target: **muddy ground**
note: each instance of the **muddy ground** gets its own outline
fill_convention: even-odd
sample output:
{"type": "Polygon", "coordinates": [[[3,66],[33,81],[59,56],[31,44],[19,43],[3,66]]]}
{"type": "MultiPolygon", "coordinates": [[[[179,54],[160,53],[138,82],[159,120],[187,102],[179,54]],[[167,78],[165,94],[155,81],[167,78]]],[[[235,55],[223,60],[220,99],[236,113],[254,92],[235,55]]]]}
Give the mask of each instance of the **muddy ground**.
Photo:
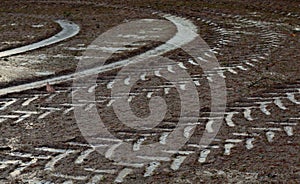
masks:
{"type": "MultiPolygon", "coordinates": [[[[199,140],[209,121],[209,117],[211,97],[209,93],[208,78],[203,74],[203,69],[188,62],[190,56],[181,49],[174,50],[163,55],[179,63],[183,63],[190,75],[201,75],[196,79],[202,84],[196,87],[201,101],[198,123],[194,133],[178,153],[174,154],[169,161],[151,161],[148,165],[138,168],[124,164],[117,164],[92,149],[82,135],[75,118],[72,103],[72,96],[75,92],[71,81],[55,85],[56,92],[50,94],[43,88],[0,96],[0,183],[112,183],[116,182],[133,183],[293,183],[300,183],[300,139],[299,135],[300,75],[300,31],[300,4],[296,1],[231,1],[227,0],[217,1],[121,1],[78,1],[74,2],[64,1],[2,1],[0,22],[7,25],[1,32],[1,42],[18,42],[8,46],[4,45],[3,49],[31,43],[48,37],[59,31],[59,27],[52,20],[67,19],[79,25],[82,29],[78,35],[63,42],[30,52],[0,59],[1,66],[20,68],[19,74],[1,82],[1,88],[49,78],[74,72],[80,57],[87,46],[100,34],[121,23],[142,18],[161,18],[153,12],[163,12],[189,19],[197,26],[199,34],[215,52],[216,57],[223,68],[218,76],[224,78],[227,88],[227,106],[221,129],[209,147],[199,149],[199,140]],[[50,72],[45,76],[37,76],[35,72],[50,72]],[[24,40],[23,34],[36,36],[24,40]],[[31,25],[46,24],[38,28],[31,25]],[[12,28],[12,22],[16,22],[16,27],[12,28]],[[21,30],[18,25],[25,25],[21,30]]],[[[147,117],[150,112],[148,105],[149,100],[148,96],[162,96],[168,104],[168,110],[162,122],[153,130],[139,132],[122,124],[111,107],[109,84],[120,70],[116,69],[99,74],[94,88],[88,88],[94,92],[97,101],[96,107],[105,124],[113,135],[134,145],[140,142],[147,144],[161,141],[164,133],[175,130],[180,114],[180,100],[175,88],[166,93],[165,88],[166,81],[156,76],[148,76],[146,82],[141,80],[132,87],[131,94],[138,94],[130,103],[133,112],[140,117],[147,117]]],[[[116,54],[111,63],[139,54],[162,44],[157,42],[147,42],[132,52],[123,52],[116,54]]],[[[87,103],[85,109],[89,110],[92,103],[87,103]]]]}

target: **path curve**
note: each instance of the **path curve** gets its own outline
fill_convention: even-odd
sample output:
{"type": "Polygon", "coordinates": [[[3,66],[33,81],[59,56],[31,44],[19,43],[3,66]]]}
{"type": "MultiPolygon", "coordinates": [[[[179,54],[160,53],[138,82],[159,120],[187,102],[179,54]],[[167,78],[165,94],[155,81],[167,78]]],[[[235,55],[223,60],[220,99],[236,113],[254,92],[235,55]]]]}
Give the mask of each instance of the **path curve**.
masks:
{"type": "MultiPolygon", "coordinates": [[[[150,56],[154,56],[161,55],[175,49],[179,48],[184,45],[194,40],[197,35],[197,27],[190,21],[184,18],[179,17],[172,15],[166,14],[161,15],[175,25],[177,29],[177,33],[169,40],[165,43],[155,48],[137,56],[137,57],[150,56]]],[[[61,76],[35,82],[28,83],[11,87],[0,89],[0,96],[7,95],[7,94],[19,92],[42,87],[48,82],[51,84],[57,84],[62,82],[71,81],[76,77],[83,77],[88,75],[92,75],[100,73],[125,66],[126,64],[134,62],[136,57],[131,58],[114,63],[90,69],[85,70],[83,71],[61,76]]],[[[34,49],[39,48],[38,46],[34,49]]],[[[16,48],[21,49],[22,48],[16,48]]],[[[0,55],[1,58],[1,52],[0,55]]]]}
{"type": "Polygon", "coordinates": [[[72,22],[65,20],[56,20],[55,22],[59,24],[61,26],[62,30],[63,31],[61,31],[55,35],[42,41],[31,44],[24,46],[8,50],[0,52],[0,58],[18,54],[37,49],[54,44],[62,41],[72,37],[78,34],[80,30],[80,27],[76,24],[72,22]]]}

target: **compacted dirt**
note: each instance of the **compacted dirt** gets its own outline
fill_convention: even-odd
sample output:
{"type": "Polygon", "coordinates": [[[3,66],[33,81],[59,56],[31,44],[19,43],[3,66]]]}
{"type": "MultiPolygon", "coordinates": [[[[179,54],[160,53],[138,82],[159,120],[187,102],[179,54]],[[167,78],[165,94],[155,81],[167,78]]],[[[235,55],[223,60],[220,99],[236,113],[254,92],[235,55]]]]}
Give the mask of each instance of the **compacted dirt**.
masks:
{"type": "MultiPolygon", "coordinates": [[[[126,93],[131,109],[136,116],[146,118],[151,112],[149,105],[150,99],[155,96],[163,96],[167,105],[167,110],[162,122],[152,129],[140,131],[125,125],[118,118],[113,108],[115,101],[110,95],[115,76],[120,72],[120,68],[99,73],[95,82],[89,78],[85,81],[87,94],[95,94],[95,100],[75,103],[71,99],[80,92],[80,88],[71,82],[64,82],[54,85],[56,93],[48,93],[45,87],[0,96],[0,183],[112,183],[116,182],[131,183],[300,183],[300,177],[299,112],[300,100],[300,38],[300,3],[296,1],[245,1],[241,0],[203,1],[147,1],[104,1],[3,1],[1,22],[9,26],[14,22],[18,25],[30,25],[21,30],[18,26],[11,32],[9,27],[4,26],[0,42],[17,42],[0,49],[5,49],[31,43],[48,37],[60,31],[54,20],[65,19],[78,24],[81,29],[78,35],[55,45],[18,55],[4,58],[0,58],[1,66],[22,68],[19,76],[1,82],[1,88],[37,81],[73,73],[76,69],[79,60],[88,45],[102,33],[117,25],[139,19],[163,19],[162,13],[170,14],[175,17],[190,21],[197,27],[197,32],[207,43],[218,60],[220,67],[207,73],[195,63],[190,55],[180,48],[164,53],[163,56],[173,60],[175,66],[163,65],[151,71],[152,75],[140,76],[140,80],[133,84],[128,76],[123,77],[124,85],[132,85],[130,92],[126,93]],[[148,158],[149,162],[143,165],[138,165],[113,161],[106,158],[112,153],[117,141],[98,134],[98,140],[102,140],[101,145],[92,147],[82,134],[76,121],[74,108],[81,105],[86,113],[95,108],[108,130],[117,138],[132,144],[133,149],[138,150],[140,146],[158,142],[162,144],[169,133],[175,130],[179,120],[181,107],[179,90],[186,91],[186,79],[182,78],[177,84],[172,84],[160,75],[167,69],[171,74],[176,67],[185,70],[191,77],[200,98],[199,116],[196,123],[187,125],[182,135],[189,137],[189,141],[167,159],[148,158]],[[209,116],[211,105],[210,82],[217,79],[224,80],[226,84],[227,99],[224,117],[215,112],[213,117],[209,116]],[[220,130],[209,146],[198,145],[202,136],[218,118],[223,120],[220,130]],[[21,34],[34,35],[34,38],[24,39],[21,34]],[[43,76],[36,75],[36,71],[51,73],[43,76]],[[106,155],[100,154],[102,149],[106,151],[106,155]],[[189,135],[192,129],[194,134],[189,135]]],[[[127,49],[114,54],[105,64],[111,64],[146,52],[165,43],[148,39],[143,42],[127,45],[127,49]]],[[[174,27],[169,27],[170,31],[165,33],[171,37],[175,35],[174,27]]],[[[157,37],[161,36],[158,28],[157,37]]]]}

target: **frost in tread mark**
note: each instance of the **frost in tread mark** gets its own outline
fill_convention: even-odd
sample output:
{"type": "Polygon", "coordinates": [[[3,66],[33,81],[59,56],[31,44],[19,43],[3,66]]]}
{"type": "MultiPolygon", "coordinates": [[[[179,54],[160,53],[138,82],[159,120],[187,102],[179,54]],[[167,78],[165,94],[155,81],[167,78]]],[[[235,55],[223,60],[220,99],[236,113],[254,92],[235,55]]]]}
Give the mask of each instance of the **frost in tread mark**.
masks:
{"type": "Polygon", "coordinates": [[[173,71],[173,66],[172,65],[168,65],[167,68],[168,71],[172,73],[175,73],[174,69],[173,71]]]}
{"type": "Polygon", "coordinates": [[[145,73],[141,75],[140,78],[141,80],[145,81],[146,79],[146,75],[148,74],[145,73]]]}
{"type": "Polygon", "coordinates": [[[253,138],[250,138],[246,140],[246,148],[249,150],[253,148],[254,147],[252,142],[256,139],[253,138]]]}
{"type": "Polygon", "coordinates": [[[179,67],[186,70],[187,69],[182,62],[179,62],[178,65],[179,67]]]}
{"type": "Polygon", "coordinates": [[[96,169],[90,168],[84,168],[85,171],[87,171],[95,173],[110,174],[115,174],[116,172],[117,171],[113,169],[109,170],[105,169],[107,170],[96,169]]]}
{"type": "Polygon", "coordinates": [[[174,171],[179,169],[181,165],[187,157],[188,156],[177,156],[174,160],[171,165],[171,169],[174,170],[174,171]]]}
{"type": "Polygon", "coordinates": [[[23,114],[25,115],[22,115],[19,119],[14,122],[15,124],[19,123],[28,118],[32,115],[35,114],[40,114],[38,112],[30,111],[13,111],[13,113],[23,114]]]}
{"type": "Polygon", "coordinates": [[[205,149],[201,151],[200,156],[198,160],[198,162],[203,163],[205,162],[208,155],[211,151],[209,149],[205,149]]]}
{"type": "Polygon", "coordinates": [[[151,97],[154,92],[148,92],[147,94],[147,98],[151,98],[151,97]]]}
{"type": "Polygon", "coordinates": [[[180,84],[180,89],[184,91],[185,89],[186,91],[186,85],[184,84],[180,84]]]}
{"type": "Polygon", "coordinates": [[[107,84],[107,89],[112,89],[113,85],[115,82],[116,81],[112,81],[107,84]]]}
{"type": "Polygon", "coordinates": [[[184,128],[184,137],[186,138],[190,138],[191,136],[191,132],[193,132],[193,131],[196,126],[188,126],[184,128]]]}
{"type": "Polygon", "coordinates": [[[56,153],[62,153],[52,158],[51,161],[50,161],[46,164],[45,169],[46,170],[54,171],[55,164],[60,160],[65,157],[72,153],[74,153],[77,151],[71,150],[56,149],[52,148],[43,147],[39,148],[35,148],[36,150],[49,152],[56,153]]]}
{"type": "Polygon", "coordinates": [[[1,101],[0,104],[4,104],[1,106],[0,105],[0,110],[4,110],[9,106],[13,104],[18,100],[14,98],[13,99],[9,99],[9,101],[1,101]]]}
{"type": "Polygon", "coordinates": [[[106,151],[105,156],[107,158],[111,158],[113,154],[115,149],[119,147],[121,144],[122,146],[122,142],[118,141],[119,143],[112,146],[106,151]]]}
{"type": "Polygon", "coordinates": [[[20,166],[22,167],[17,168],[12,172],[10,174],[11,177],[14,178],[15,178],[21,174],[21,172],[30,166],[38,161],[38,160],[39,159],[35,158],[30,161],[26,163],[21,163],[20,166]]]}
{"type": "Polygon", "coordinates": [[[285,110],[287,109],[283,104],[280,98],[278,97],[277,96],[274,100],[274,104],[278,106],[280,109],[285,110]]]}
{"type": "Polygon", "coordinates": [[[40,95],[35,95],[34,97],[27,99],[24,103],[23,101],[22,106],[27,106],[32,102],[39,98],[40,95]]]}
{"type": "Polygon", "coordinates": [[[245,118],[249,121],[253,121],[253,118],[251,116],[251,111],[252,107],[249,107],[245,108],[245,109],[243,113],[245,118]]]}
{"type": "Polygon", "coordinates": [[[164,92],[166,95],[169,94],[170,88],[164,88],[164,92]]]}
{"type": "Polygon", "coordinates": [[[197,66],[200,65],[193,60],[193,59],[189,59],[188,62],[193,65],[197,66]]]}
{"type": "Polygon", "coordinates": [[[267,115],[271,115],[270,111],[267,109],[267,104],[270,104],[272,102],[256,102],[261,105],[259,106],[261,107],[259,107],[262,112],[267,115]]]}
{"type": "Polygon", "coordinates": [[[142,138],[138,139],[138,141],[134,143],[133,147],[133,151],[137,151],[140,150],[140,147],[142,143],[147,139],[145,138],[142,138]]]}
{"type": "Polygon", "coordinates": [[[86,176],[76,176],[66,175],[58,173],[54,173],[51,175],[56,177],[68,179],[79,180],[87,180],[88,177],[86,176]]]}
{"type": "Polygon", "coordinates": [[[160,70],[155,70],[157,71],[154,71],[155,76],[160,77],[162,77],[161,73],[160,75],[160,70]]]}
{"type": "Polygon", "coordinates": [[[111,99],[107,105],[107,107],[110,107],[113,103],[115,100],[112,99],[112,101],[111,99]]]}
{"type": "Polygon", "coordinates": [[[200,86],[200,82],[195,80],[193,81],[196,86],[200,86]]]}
{"type": "Polygon", "coordinates": [[[88,93],[93,93],[98,85],[96,84],[92,86],[88,89],[88,93]]]}
{"type": "Polygon", "coordinates": [[[293,128],[290,126],[286,126],[285,125],[284,130],[288,136],[293,136],[293,128]]]}
{"type": "Polygon", "coordinates": [[[133,172],[133,170],[129,168],[124,168],[118,175],[116,179],[115,178],[115,182],[120,183],[122,183],[123,182],[125,177],[133,172]]]}
{"type": "Polygon", "coordinates": [[[84,158],[85,160],[90,154],[91,153],[96,150],[92,148],[93,149],[89,149],[82,152],[80,156],[76,159],[75,164],[80,164],[84,162],[84,158]]]}
{"type": "Polygon", "coordinates": [[[153,175],[154,170],[161,164],[158,162],[151,162],[147,168],[146,169],[145,174],[144,172],[144,177],[148,177],[152,175],[153,175]]]}
{"type": "Polygon", "coordinates": [[[60,111],[62,109],[56,108],[50,108],[52,107],[46,108],[43,107],[39,109],[46,110],[48,111],[44,113],[39,116],[38,119],[43,119],[50,114],[56,111],[60,111]]]}
{"type": "Polygon", "coordinates": [[[164,144],[162,145],[166,144],[166,142],[167,138],[170,133],[166,132],[162,133],[161,137],[159,139],[160,144],[164,144]]]}
{"type": "Polygon", "coordinates": [[[292,93],[285,93],[287,94],[287,98],[292,102],[298,105],[300,105],[300,101],[298,101],[295,99],[295,95],[292,93]]]}
{"type": "Polygon", "coordinates": [[[237,66],[237,68],[241,69],[239,70],[247,71],[248,69],[241,65],[237,66]]]}
{"type": "Polygon", "coordinates": [[[268,142],[273,142],[273,138],[275,137],[275,133],[271,131],[267,131],[269,132],[266,132],[266,135],[268,142]]]}
{"type": "Polygon", "coordinates": [[[226,117],[225,120],[228,126],[233,127],[235,126],[234,122],[232,121],[233,115],[238,114],[238,112],[228,112],[226,117]]]}
{"type": "Polygon", "coordinates": [[[213,120],[209,120],[206,125],[206,131],[209,133],[213,133],[214,131],[212,127],[212,126],[214,122],[213,120]]]}
{"type": "Polygon", "coordinates": [[[130,76],[124,80],[124,84],[126,85],[130,85],[130,81],[131,77],[130,76]]]}
{"type": "Polygon", "coordinates": [[[206,62],[207,62],[209,61],[205,59],[199,56],[200,57],[196,57],[200,60],[206,62]]]}
{"type": "Polygon", "coordinates": [[[227,143],[226,145],[225,143],[224,150],[225,148],[224,155],[230,155],[231,150],[235,145],[231,143],[227,143]]]}

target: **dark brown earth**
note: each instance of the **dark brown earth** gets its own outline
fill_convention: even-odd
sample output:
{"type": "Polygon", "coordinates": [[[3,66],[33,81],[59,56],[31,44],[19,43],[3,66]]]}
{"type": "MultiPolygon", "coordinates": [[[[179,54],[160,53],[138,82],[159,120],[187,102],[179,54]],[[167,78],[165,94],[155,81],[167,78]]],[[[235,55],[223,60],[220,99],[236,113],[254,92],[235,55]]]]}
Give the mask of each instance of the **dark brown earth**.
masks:
{"type": "MultiPolygon", "coordinates": [[[[60,31],[53,20],[65,18],[79,24],[81,28],[80,34],[60,44],[33,51],[25,54],[34,55],[45,54],[50,56],[43,63],[33,64],[29,68],[38,69],[54,70],[55,74],[51,77],[74,72],[78,61],[74,56],[81,56],[82,51],[71,51],[63,48],[68,47],[81,47],[77,44],[88,45],[99,35],[110,28],[124,22],[141,18],[157,18],[152,12],[161,11],[190,19],[199,29],[199,34],[211,48],[219,47],[220,49],[216,56],[222,67],[233,67],[239,65],[246,67],[246,71],[234,69],[238,74],[226,71],[227,99],[227,112],[236,112],[232,119],[236,126],[230,127],[224,122],[216,138],[210,146],[219,146],[219,148],[210,148],[211,152],[204,163],[199,163],[198,158],[203,150],[188,146],[198,143],[208,119],[198,119],[201,123],[188,143],[181,150],[195,152],[188,155],[177,171],[170,169],[172,162],[164,162],[154,171],[152,176],[144,177],[145,168],[132,168],[134,172],[124,178],[124,183],[300,183],[300,154],[299,105],[285,97],[292,92],[296,100],[300,101],[300,53],[300,33],[292,29],[300,25],[300,2],[291,0],[265,1],[254,0],[250,1],[239,0],[205,1],[170,1],[119,1],[109,0],[87,2],[49,1],[3,1],[1,8],[1,24],[8,24],[13,21],[26,25],[25,29],[16,28],[13,32],[5,28],[0,41],[20,41],[20,44],[12,45],[14,47],[34,42],[60,31]],[[234,143],[229,156],[225,154],[224,149],[229,139],[241,139],[241,142],[234,143]],[[259,108],[259,102],[268,102],[269,116],[259,108]],[[38,22],[46,22],[46,26],[37,31],[29,26],[38,22]],[[246,107],[258,107],[251,110],[252,120],[247,119],[243,114],[246,107]],[[256,24],[241,22],[245,19],[267,23],[261,28],[256,24]],[[278,97],[287,109],[283,110],[272,102],[278,97]],[[252,149],[246,149],[246,141],[254,137],[252,149]],[[24,40],[20,33],[36,36],[32,39],[24,40]],[[293,127],[293,135],[287,135],[285,127],[293,127]],[[266,135],[271,132],[275,133],[273,140],[269,142],[266,135]],[[220,26],[206,24],[202,19],[210,20],[220,26]],[[218,44],[218,40],[232,40],[227,44],[218,44]],[[217,31],[219,27],[227,30],[227,35],[217,31]],[[243,61],[250,61],[254,58],[253,66],[248,65],[243,61]],[[58,54],[69,56],[64,58],[52,57],[58,54]],[[247,135],[234,136],[234,133],[246,133],[247,135]],[[279,123],[296,123],[293,126],[279,123]],[[237,30],[245,33],[232,32],[237,30]],[[275,34],[274,39],[269,33],[275,34]],[[17,18],[11,18],[14,14],[17,18]],[[260,130],[254,128],[265,128],[260,130]]],[[[71,181],[75,183],[86,183],[99,173],[88,171],[84,168],[103,169],[113,169],[117,172],[113,174],[104,173],[100,183],[113,183],[121,171],[129,167],[116,165],[97,152],[93,152],[81,163],[74,163],[79,155],[90,147],[86,146],[70,145],[70,142],[87,143],[81,134],[76,122],[73,111],[63,114],[68,107],[61,104],[72,104],[71,82],[58,84],[53,87],[58,91],[53,95],[46,93],[44,88],[31,90],[0,97],[0,103],[12,98],[19,99],[14,104],[0,111],[0,115],[15,115],[18,110],[49,112],[42,107],[60,108],[61,110],[54,111],[44,118],[38,119],[38,115],[33,115],[19,123],[16,123],[17,118],[12,118],[0,123],[0,161],[20,160],[24,163],[31,162],[33,158],[14,156],[10,153],[29,153],[35,156],[48,155],[49,159],[40,159],[26,168],[16,177],[12,177],[11,173],[24,165],[18,163],[10,164],[6,167],[0,164],[0,183],[29,183],[33,181],[60,183],[71,181]],[[77,151],[64,157],[54,165],[54,170],[45,169],[46,164],[61,153],[47,152],[35,149],[43,147],[77,151]],[[21,104],[35,95],[42,95],[27,106],[21,104]],[[85,180],[56,176],[60,174],[70,176],[86,176],[85,180]]],[[[106,126],[117,138],[138,140],[141,136],[138,132],[122,124],[115,115],[112,107],[107,107],[109,99],[97,105],[98,111],[106,126]]],[[[161,91],[154,92],[153,96],[164,96],[168,105],[168,111],[160,128],[175,128],[174,123],[178,122],[180,109],[178,93],[173,88],[167,96],[161,91]]],[[[105,87],[120,70],[116,69],[98,75],[96,91],[96,99],[101,100],[103,96],[109,96],[111,91],[105,87]]],[[[190,74],[203,74],[202,69],[186,62],[190,57],[181,48],[163,55],[177,62],[183,62],[190,74]]],[[[202,104],[199,113],[199,117],[206,117],[210,109],[210,97],[207,79],[204,77],[200,79],[202,85],[197,88],[202,104]]],[[[140,118],[149,115],[147,92],[145,92],[131,102],[132,109],[140,118]]],[[[163,80],[153,76],[148,78],[147,84],[140,81],[133,87],[131,93],[163,84],[163,80]]],[[[136,55],[161,44],[162,43],[149,43],[144,47],[140,48],[131,53],[123,53],[114,57],[110,62],[136,55]]],[[[2,88],[41,79],[34,77],[0,84],[2,88]]],[[[145,143],[158,142],[162,132],[149,137],[145,143]]],[[[183,154],[174,154],[173,159],[183,154]]],[[[10,57],[1,59],[11,60],[10,57]]]]}

